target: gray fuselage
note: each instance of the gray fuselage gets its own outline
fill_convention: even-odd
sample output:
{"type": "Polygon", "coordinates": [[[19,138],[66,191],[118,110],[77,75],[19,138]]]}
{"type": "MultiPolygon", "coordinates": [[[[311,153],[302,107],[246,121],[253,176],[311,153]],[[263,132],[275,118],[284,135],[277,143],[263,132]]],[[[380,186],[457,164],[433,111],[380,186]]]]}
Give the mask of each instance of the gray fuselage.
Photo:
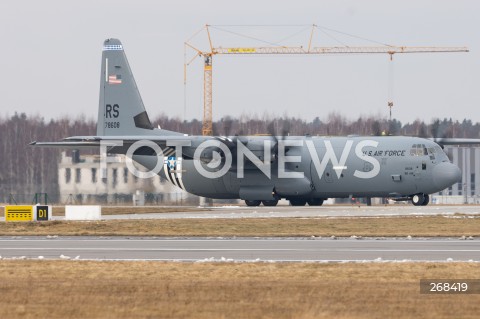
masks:
{"type": "MultiPolygon", "coordinates": [[[[198,164],[208,172],[218,172],[225,164],[217,169],[209,169],[208,163],[198,159],[170,157],[164,159],[165,164],[159,174],[166,179],[190,193],[211,198],[233,198],[251,200],[267,200],[282,198],[309,198],[374,197],[395,197],[410,196],[418,193],[431,194],[449,187],[459,179],[460,172],[457,166],[450,163],[448,157],[437,144],[429,140],[412,137],[288,137],[282,142],[286,145],[282,154],[278,153],[270,162],[270,173],[263,171],[243,155],[244,169],[240,172],[239,158],[234,156],[233,162],[222,175],[214,178],[204,176],[198,168],[198,164]],[[169,168],[167,160],[174,161],[178,166],[169,168]]],[[[157,156],[134,155],[133,159],[149,169],[153,169],[157,163],[157,156]]],[[[261,145],[269,136],[244,137],[243,144],[261,145]]]]}

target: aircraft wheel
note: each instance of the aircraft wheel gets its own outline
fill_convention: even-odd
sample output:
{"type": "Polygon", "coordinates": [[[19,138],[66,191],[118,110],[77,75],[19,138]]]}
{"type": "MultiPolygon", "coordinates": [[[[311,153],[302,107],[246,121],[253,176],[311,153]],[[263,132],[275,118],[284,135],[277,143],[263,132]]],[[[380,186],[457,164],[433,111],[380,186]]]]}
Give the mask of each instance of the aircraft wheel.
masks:
{"type": "Polygon", "coordinates": [[[305,206],[307,202],[305,199],[290,199],[289,201],[291,206],[305,206]]]}
{"type": "Polygon", "coordinates": [[[412,199],[411,199],[414,206],[419,206],[423,205],[423,204],[425,200],[425,195],[420,193],[412,196],[412,199]]]}
{"type": "Polygon", "coordinates": [[[422,204],[422,206],[425,206],[429,204],[430,199],[428,194],[425,194],[424,196],[424,200],[422,204]]]}
{"type": "Polygon", "coordinates": [[[245,200],[246,205],[249,206],[259,206],[261,203],[261,201],[259,200],[245,200]]]}
{"type": "Polygon", "coordinates": [[[323,204],[324,200],[325,199],[317,198],[313,198],[308,200],[307,201],[308,205],[311,206],[321,206],[323,204]]]}
{"type": "Polygon", "coordinates": [[[276,206],[278,204],[278,200],[263,200],[262,202],[264,206],[276,206]]]}

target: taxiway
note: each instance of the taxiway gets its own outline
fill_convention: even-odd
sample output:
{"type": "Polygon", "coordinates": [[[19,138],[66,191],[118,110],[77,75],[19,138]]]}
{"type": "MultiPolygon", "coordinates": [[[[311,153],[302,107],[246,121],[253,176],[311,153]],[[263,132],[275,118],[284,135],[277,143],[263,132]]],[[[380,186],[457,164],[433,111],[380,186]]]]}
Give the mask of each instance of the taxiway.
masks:
{"type": "MultiPolygon", "coordinates": [[[[112,215],[103,215],[101,219],[170,219],[193,218],[286,218],[343,217],[374,217],[397,216],[421,216],[442,215],[451,216],[456,214],[469,215],[480,215],[480,206],[476,205],[453,205],[449,206],[437,205],[433,205],[417,207],[412,205],[400,205],[358,206],[326,205],[319,207],[313,207],[309,206],[301,207],[284,206],[268,207],[261,206],[257,207],[235,206],[230,206],[212,207],[211,211],[185,212],[163,213],[134,214],[112,215]]],[[[58,219],[63,219],[60,217],[54,217],[58,219]]]]}

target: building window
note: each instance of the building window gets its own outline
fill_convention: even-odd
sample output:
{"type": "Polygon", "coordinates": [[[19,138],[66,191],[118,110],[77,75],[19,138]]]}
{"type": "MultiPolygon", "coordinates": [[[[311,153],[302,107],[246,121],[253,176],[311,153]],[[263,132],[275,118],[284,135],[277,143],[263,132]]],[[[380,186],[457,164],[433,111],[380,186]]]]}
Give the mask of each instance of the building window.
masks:
{"type": "Polygon", "coordinates": [[[68,183],[66,184],[70,183],[71,177],[71,170],[70,168],[66,168],[65,171],[65,183],[68,183]]]}
{"type": "Polygon", "coordinates": [[[117,175],[118,177],[117,171],[119,171],[115,168],[113,169],[112,170],[112,185],[116,185],[117,183],[117,175]]]}
{"type": "Polygon", "coordinates": [[[103,169],[102,172],[102,178],[101,178],[103,183],[106,184],[107,182],[108,177],[108,173],[107,169],[103,169]]]}
{"type": "Polygon", "coordinates": [[[475,188],[475,173],[472,173],[471,176],[471,196],[474,196],[475,194],[476,189],[475,188]]]}
{"type": "Polygon", "coordinates": [[[91,182],[93,183],[97,183],[97,170],[96,168],[92,168],[91,171],[92,179],[91,177],[91,182]]]}
{"type": "Polygon", "coordinates": [[[78,168],[76,170],[75,182],[78,183],[82,182],[81,181],[81,170],[82,169],[78,168]]]}
{"type": "Polygon", "coordinates": [[[128,168],[125,167],[124,169],[123,176],[124,183],[127,184],[128,182],[128,176],[129,172],[128,168]]]}

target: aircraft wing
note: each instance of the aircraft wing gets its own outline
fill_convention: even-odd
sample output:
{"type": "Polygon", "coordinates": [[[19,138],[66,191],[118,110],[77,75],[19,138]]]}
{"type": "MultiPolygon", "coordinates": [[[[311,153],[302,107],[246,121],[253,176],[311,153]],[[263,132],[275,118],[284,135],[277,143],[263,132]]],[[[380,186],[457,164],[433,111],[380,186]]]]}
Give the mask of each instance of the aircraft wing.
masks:
{"type": "Polygon", "coordinates": [[[190,141],[194,144],[196,142],[202,142],[212,137],[180,135],[174,136],[140,136],[77,136],[69,137],[57,142],[40,142],[34,141],[29,144],[30,146],[47,147],[77,148],[83,148],[100,147],[101,145],[110,146],[117,146],[120,140],[125,145],[130,145],[139,141],[151,141],[161,146],[166,146],[168,141],[174,142],[177,141],[190,141]]]}
{"type": "MultiPolygon", "coordinates": [[[[112,151],[114,153],[118,152],[124,154],[132,144],[143,141],[156,144],[161,148],[165,155],[171,155],[175,150],[175,145],[179,144],[183,145],[182,152],[184,157],[193,157],[196,147],[206,140],[215,140],[216,138],[209,136],[167,135],[169,136],[152,135],[134,136],[127,135],[129,136],[77,136],[69,137],[57,142],[39,142],[35,141],[30,143],[29,146],[74,149],[97,148],[104,146],[108,147],[108,152],[112,151]]],[[[140,144],[138,147],[144,146],[140,144]]]]}
{"type": "MultiPolygon", "coordinates": [[[[126,154],[131,146],[137,142],[145,142],[145,144],[136,144],[135,154],[142,155],[153,155],[152,150],[152,142],[160,147],[164,156],[169,156],[175,153],[177,144],[182,146],[182,156],[186,158],[193,158],[196,150],[204,141],[214,141],[217,143],[226,145],[229,149],[236,146],[235,137],[193,136],[179,134],[177,135],[136,135],[114,136],[77,136],[69,137],[57,142],[39,142],[35,141],[29,144],[32,146],[74,149],[107,147],[107,152],[123,154],[126,154]],[[144,146],[148,147],[145,150],[144,146]]],[[[202,158],[208,160],[214,157],[216,151],[210,150],[206,152],[202,152],[202,158]]]]}
{"type": "Polygon", "coordinates": [[[430,140],[434,141],[435,142],[440,145],[480,145],[480,139],[466,138],[431,138],[430,140]]]}

